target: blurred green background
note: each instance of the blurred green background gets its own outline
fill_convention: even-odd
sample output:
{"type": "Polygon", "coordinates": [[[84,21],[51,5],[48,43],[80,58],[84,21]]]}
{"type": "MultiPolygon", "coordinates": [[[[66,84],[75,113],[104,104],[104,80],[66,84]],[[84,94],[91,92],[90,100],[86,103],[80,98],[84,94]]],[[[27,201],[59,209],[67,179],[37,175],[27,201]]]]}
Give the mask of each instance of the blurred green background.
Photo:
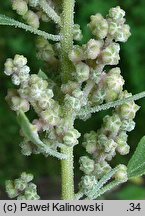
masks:
{"type": "MultiPolygon", "coordinates": [[[[7,88],[12,87],[10,80],[3,74],[3,66],[5,61],[8,57],[12,57],[17,53],[22,54],[28,58],[28,63],[33,73],[37,73],[42,64],[36,58],[35,42],[36,36],[32,35],[21,30],[10,27],[6,27],[0,26],[0,199],[5,199],[7,198],[4,192],[4,183],[6,179],[12,179],[17,177],[23,171],[32,172],[35,177],[35,181],[38,185],[38,189],[42,199],[60,199],[60,162],[52,157],[46,158],[40,155],[34,155],[30,157],[25,157],[21,154],[19,145],[21,138],[19,135],[19,128],[15,118],[15,114],[9,108],[5,101],[5,97],[7,93],[7,88]]],[[[106,15],[111,7],[119,5],[126,11],[127,22],[131,27],[132,36],[127,43],[121,45],[121,57],[120,66],[126,82],[125,89],[134,94],[145,90],[145,11],[145,0],[123,0],[119,1],[111,0],[77,0],[76,5],[75,22],[80,24],[84,36],[83,43],[85,43],[91,36],[86,25],[89,21],[89,16],[98,12],[106,15]]],[[[131,151],[129,155],[125,156],[121,156],[117,155],[112,162],[112,167],[119,163],[127,163],[140,139],[145,133],[145,98],[137,102],[141,107],[136,117],[136,127],[134,131],[130,133],[128,142],[131,147],[131,151]]],[[[129,182],[122,186],[117,190],[104,196],[105,199],[145,199],[145,182],[143,178],[140,183],[129,182]]],[[[80,132],[84,133],[94,129],[95,130],[100,127],[104,115],[110,111],[94,114],[91,119],[86,122],[76,121],[76,126],[80,132]]],[[[11,0],[6,0],[0,2],[0,13],[22,20],[15,12],[11,10],[11,0]]],[[[81,155],[85,155],[85,150],[79,145],[75,147],[75,178],[76,186],[81,174],[79,170],[78,160],[81,155]]],[[[46,31],[53,32],[54,28],[50,27],[47,27],[46,31]]]]}

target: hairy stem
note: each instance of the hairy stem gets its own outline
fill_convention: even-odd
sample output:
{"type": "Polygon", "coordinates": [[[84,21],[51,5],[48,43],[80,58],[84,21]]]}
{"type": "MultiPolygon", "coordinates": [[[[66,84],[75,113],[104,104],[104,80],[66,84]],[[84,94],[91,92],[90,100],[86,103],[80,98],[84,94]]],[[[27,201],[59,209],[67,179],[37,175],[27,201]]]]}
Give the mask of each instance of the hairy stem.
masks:
{"type": "MultiPolygon", "coordinates": [[[[72,50],[73,44],[73,36],[74,16],[74,8],[75,0],[63,0],[63,7],[62,18],[61,34],[62,38],[61,43],[61,51],[60,55],[61,61],[61,72],[62,82],[67,82],[70,78],[73,71],[73,66],[71,62],[68,57],[69,52],[72,50]]],[[[62,160],[61,162],[61,166],[62,172],[61,170],[62,176],[62,199],[65,200],[73,200],[74,198],[74,177],[73,158],[73,147],[62,147],[60,151],[66,155],[67,155],[68,160],[62,160]]]]}
{"type": "Polygon", "coordinates": [[[63,147],[62,149],[62,153],[66,154],[68,158],[67,160],[63,160],[61,161],[62,169],[61,173],[62,175],[62,199],[65,200],[73,200],[74,198],[74,175],[73,168],[74,170],[73,163],[73,147],[63,147]]]}
{"type": "Polygon", "coordinates": [[[69,80],[74,69],[74,67],[71,61],[69,60],[68,55],[71,50],[72,50],[73,46],[73,35],[74,17],[74,0],[63,0],[63,6],[62,21],[61,36],[62,34],[61,47],[61,72],[62,82],[66,82],[69,80]]]}

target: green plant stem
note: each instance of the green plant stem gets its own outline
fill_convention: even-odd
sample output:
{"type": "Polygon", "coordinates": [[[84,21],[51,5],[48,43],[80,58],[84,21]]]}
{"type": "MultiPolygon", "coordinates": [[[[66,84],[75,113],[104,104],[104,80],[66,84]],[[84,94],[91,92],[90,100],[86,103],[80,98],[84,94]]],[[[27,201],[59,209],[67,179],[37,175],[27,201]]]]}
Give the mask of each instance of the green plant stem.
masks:
{"type": "MultiPolygon", "coordinates": [[[[69,60],[68,55],[71,50],[72,50],[73,46],[73,36],[74,16],[74,10],[75,0],[63,0],[63,10],[61,20],[62,20],[61,31],[61,37],[62,35],[61,44],[61,51],[60,55],[61,63],[61,74],[62,82],[65,83],[69,80],[73,71],[73,65],[71,61],[69,60]]],[[[62,184],[62,199],[65,200],[73,200],[74,198],[74,176],[73,157],[73,147],[62,147],[60,151],[66,155],[67,155],[68,160],[62,160],[61,163],[62,184]]]]}
{"type": "Polygon", "coordinates": [[[61,162],[62,168],[61,172],[62,176],[62,199],[65,200],[73,200],[74,198],[74,173],[73,169],[74,171],[73,162],[73,147],[63,147],[61,150],[61,152],[67,155],[68,159],[66,160],[62,160],[61,162]]]}
{"type": "Polygon", "coordinates": [[[61,20],[62,20],[61,33],[62,38],[61,43],[61,72],[62,82],[66,83],[69,80],[74,69],[74,67],[71,61],[69,60],[68,55],[71,50],[72,50],[73,46],[73,35],[74,17],[74,8],[75,0],[63,0],[63,10],[61,20]]]}

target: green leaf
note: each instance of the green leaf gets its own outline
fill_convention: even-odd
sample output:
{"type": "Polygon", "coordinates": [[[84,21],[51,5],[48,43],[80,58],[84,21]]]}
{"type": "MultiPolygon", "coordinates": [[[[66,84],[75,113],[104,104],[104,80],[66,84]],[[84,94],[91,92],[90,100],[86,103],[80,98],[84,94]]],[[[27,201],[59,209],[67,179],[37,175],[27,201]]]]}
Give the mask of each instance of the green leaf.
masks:
{"type": "Polygon", "coordinates": [[[38,73],[38,76],[44,80],[48,80],[48,78],[46,74],[40,69],[38,73]]]}
{"type": "Polygon", "coordinates": [[[55,35],[49,34],[44,31],[39,30],[34,28],[30,26],[25,24],[13,19],[1,14],[0,15],[0,25],[5,25],[12,26],[24,29],[25,30],[38,35],[44,37],[45,39],[49,39],[55,41],[60,41],[60,37],[59,35],[55,35]]]}
{"type": "Polygon", "coordinates": [[[66,155],[63,154],[52,149],[46,144],[41,141],[37,132],[34,126],[30,123],[28,119],[24,113],[25,112],[19,111],[18,114],[17,118],[19,125],[20,125],[24,135],[27,139],[37,146],[42,153],[46,152],[45,153],[45,154],[53,156],[58,158],[59,159],[66,159],[66,155]]]}
{"type": "Polygon", "coordinates": [[[136,150],[133,155],[128,164],[128,178],[136,177],[139,176],[143,176],[141,175],[145,174],[145,135],[140,141],[136,149],[136,150]]]}

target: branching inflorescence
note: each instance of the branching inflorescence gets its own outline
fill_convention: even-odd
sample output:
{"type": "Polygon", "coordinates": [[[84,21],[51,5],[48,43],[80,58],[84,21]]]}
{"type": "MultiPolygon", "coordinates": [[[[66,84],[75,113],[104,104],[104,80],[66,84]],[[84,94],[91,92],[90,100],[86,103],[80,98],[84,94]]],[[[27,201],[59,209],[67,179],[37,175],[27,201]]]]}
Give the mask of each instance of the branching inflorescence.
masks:
{"type": "MultiPolygon", "coordinates": [[[[107,102],[105,109],[115,106],[111,115],[104,116],[102,127],[96,131],[91,131],[84,135],[84,140],[82,144],[90,156],[82,156],[79,161],[80,163],[80,170],[84,173],[79,185],[80,189],[79,193],[69,199],[78,199],[84,196],[88,199],[95,199],[107,191],[128,180],[127,173],[127,167],[122,164],[118,165],[114,168],[111,167],[110,162],[117,153],[124,155],[129,153],[130,147],[127,142],[128,137],[127,133],[133,130],[135,126],[134,118],[139,108],[132,99],[132,94],[123,89],[124,81],[119,67],[115,67],[119,62],[120,58],[119,54],[120,48],[119,42],[126,42],[131,35],[129,26],[125,22],[125,12],[118,6],[109,10],[109,14],[105,18],[99,13],[91,16],[88,26],[94,37],[81,46],[74,44],[69,52],[62,51],[62,46],[70,35],[63,35],[63,24],[62,19],[64,15],[64,11],[58,6],[56,1],[46,0],[12,0],[12,7],[25,21],[36,34],[43,33],[39,30],[40,20],[45,22],[54,21],[61,30],[61,35],[50,37],[46,37],[47,33],[38,38],[36,45],[37,49],[37,57],[46,63],[46,74],[41,70],[36,74],[32,74],[31,70],[27,64],[27,59],[23,56],[18,54],[14,56],[14,59],[8,58],[5,64],[5,75],[11,76],[12,82],[16,87],[16,89],[9,89],[6,99],[10,106],[17,114],[19,123],[21,127],[21,133],[23,140],[20,145],[22,153],[27,156],[41,153],[46,156],[51,155],[63,160],[69,160],[68,155],[63,152],[59,152],[59,149],[71,149],[79,143],[78,139],[81,135],[78,130],[74,128],[75,119],[79,119],[86,120],[91,117],[92,112],[100,111],[100,106],[107,102]],[[31,109],[32,107],[37,115],[31,124],[25,114],[31,109]],[[50,39],[58,42],[52,44],[46,39],[50,39]],[[109,70],[105,68],[108,65],[113,67],[109,70]],[[114,103],[114,101],[122,101],[120,104],[114,103]],[[125,100],[130,97],[132,100],[125,100]],[[68,71],[63,71],[64,67],[68,71]],[[62,12],[62,16],[58,15],[62,12]],[[66,66],[66,62],[69,62],[66,66]]],[[[79,25],[75,24],[72,27],[73,40],[79,41],[83,38],[79,25]]],[[[28,199],[23,195],[18,195],[17,191],[10,193],[12,182],[7,182],[7,191],[11,198],[18,196],[19,199],[28,199]]],[[[1,15],[0,20],[0,24],[8,24],[9,19],[1,15]]],[[[18,26],[11,18],[11,22],[18,27],[22,27],[20,22],[18,26]]],[[[18,189],[20,183],[16,184],[18,189]]],[[[38,196],[31,196],[35,199],[38,196]]]]}

